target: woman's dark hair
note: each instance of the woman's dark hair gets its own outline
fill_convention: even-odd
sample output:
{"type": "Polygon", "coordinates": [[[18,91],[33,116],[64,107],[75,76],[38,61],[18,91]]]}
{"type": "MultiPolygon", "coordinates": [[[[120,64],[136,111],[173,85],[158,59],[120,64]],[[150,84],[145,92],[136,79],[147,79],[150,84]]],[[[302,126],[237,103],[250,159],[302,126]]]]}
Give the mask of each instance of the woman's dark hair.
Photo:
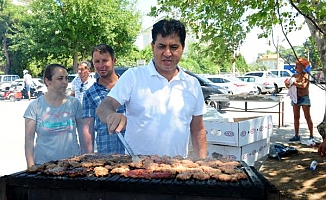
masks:
{"type": "Polygon", "coordinates": [[[161,34],[163,38],[164,37],[169,36],[175,34],[179,36],[180,38],[180,42],[184,48],[185,44],[186,34],[185,26],[178,20],[173,19],[167,20],[169,19],[163,19],[153,25],[152,34],[152,44],[154,44],[157,39],[158,34],[161,34]]]}
{"type": "Polygon", "coordinates": [[[63,65],[57,64],[51,64],[47,66],[44,71],[43,76],[44,83],[46,84],[45,78],[46,78],[50,81],[52,81],[52,78],[54,74],[54,70],[57,68],[61,68],[65,70],[67,70],[63,65]]]}

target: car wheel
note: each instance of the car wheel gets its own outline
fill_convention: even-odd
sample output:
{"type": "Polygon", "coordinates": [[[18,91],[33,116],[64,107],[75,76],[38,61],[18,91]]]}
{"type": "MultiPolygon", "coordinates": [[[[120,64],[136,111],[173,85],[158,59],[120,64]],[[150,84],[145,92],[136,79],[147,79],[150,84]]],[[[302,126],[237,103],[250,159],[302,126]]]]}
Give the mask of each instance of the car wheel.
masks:
{"type": "Polygon", "coordinates": [[[261,88],[258,87],[258,95],[262,94],[262,92],[261,88]]]}
{"type": "Polygon", "coordinates": [[[218,109],[218,103],[215,101],[210,101],[209,104],[210,106],[216,109],[218,109]]]}
{"type": "Polygon", "coordinates": [[[16,99],[13,95],[9,97],[9,100],[12,102],[16,100],[16,99]]]}

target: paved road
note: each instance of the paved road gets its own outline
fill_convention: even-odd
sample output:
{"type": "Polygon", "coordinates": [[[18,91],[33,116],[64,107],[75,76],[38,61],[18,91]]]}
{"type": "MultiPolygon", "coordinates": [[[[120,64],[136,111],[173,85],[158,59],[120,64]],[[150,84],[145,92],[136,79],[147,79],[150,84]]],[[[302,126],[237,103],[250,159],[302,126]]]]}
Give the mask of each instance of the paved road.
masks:
{"type": "MultiPolygon", "coordinates": [[[[0,120],[1,124],[0,139],[0,176],[24,170],[26,168],[26,164],[24,154],[24,121],[23,114],[29,103],[26,99],[18,102],[0,101],[0,120]]],[[[310,90],[312,105],[311,109],[313,122],[314,122],[315,133],[317,133],[316,127],[323,118],[325,107],[325,91],[324,91],[313,85],[311,85],[310,90]]],[[[285,99],[285,119],[284,123],[286,126],[279,129],[283,134],[284,130],[286,135],[281,135],[283,139],[286,139],[293,134],[293,120],[292,107],[290,104],[290,100],[287,96],[285,99]]],[[[304,135],[309,135],[308,129],[302,112],[300,132],[304,135]]],[[[264,115],[263,113],[240,113],[227,113],[234,117],[253,115],[255,116],[264,115]]],[[[231,103],[231,106],[245,107],[243,102],[231,103]]],[[[273,114],[273,122],[276,126],[278,123],[278,119],[277,114],[273,114]]],[[[255,104],[251,105],[254,106],[260,107],[263,105],[255,104]]],[[[285,96],[286,91],[281,93],[285,96]]],[[[279,133],[280,131],[275,131],[279,133]]]]}
{"type": "MultiPolygon", "coordinates": [[[[226,114],[234,117],[255,116],[259,116],[264,114],[273,115],[273,124],[278,126],[278,114],[274,113],[259,113],[260,110],[262,112],[267,111],[278,112],[278,107],[277,102],[255,102],[249,101],[247,105],[248,110],[255,110],[259,112],[229,112],[226,114]],[[265,108],[267,109],[260,109],[265,108]]],[[[314,123],[320,122],[323,118],[325,107],[325,92],[316,86],[311,84],[310,90],[312,107],[311,108],[312,119],[314,123]]],[[[284,90],[279,94],[284,96],[284,127],[293,125],[293,116],[292,107],[290,103],[291,102],[290,98],[286,95],[288,90],[284,90]]],[[[230,107],[234,108],[245,109],[245,103],[237,101],[230,101],[230,107]]],[[[301,123],[306,123],[303,112],[301,109],[300,120],[301,123]]]]}
{"type": "Polygon", "coordinates": [[[29,103],[29,100],[24,100],[15,102],[11,102],[6,100],[7,101],[0,101],[0,120],[1,124],[0,139],[0,176],[12,173],[26,169],[26,164],[24,154],[24,120],[23,115],[25,110],[29,103]]]}

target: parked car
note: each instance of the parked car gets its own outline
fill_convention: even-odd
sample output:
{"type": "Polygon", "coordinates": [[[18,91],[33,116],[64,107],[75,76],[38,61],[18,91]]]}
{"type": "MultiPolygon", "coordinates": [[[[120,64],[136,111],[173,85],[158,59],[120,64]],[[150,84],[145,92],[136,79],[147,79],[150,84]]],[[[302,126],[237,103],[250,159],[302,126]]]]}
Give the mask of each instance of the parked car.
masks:
{"type": "Polygon", "coordinates": [[[275,75],[276,77],[280,77],[285,79],[290,77],[294,74],[289,70],[285,69],[269,69],[271,70],[266,70],[268,71],[275,75]]]}
{"type": "Polygon", "coordinates": [[[196,74],[193,73],[188,70],[182,68],[187,74],[192,76],[196,78],[199,82],[201,86],[204,97],[206,104],[207,104],[217,109],[222,108],[220,107],[226,108],[224,107],[229,107],[230,103],[229,101],[221,101],[217,102],[213,101],[210,101],[210,97],[211,95],[220,94],[225,94],[223,95],[231,94],[231,91],[221,86],[218,86],[216,85],[211,81],[203,76],[196,74]]]}
{"type": "Polygon", "coordinates": [[[121,76],[124,72],[130,68],[131,67],[115,67],[115,73],[119,76],[121,76]]]}
{"type": "Polygon", "coordinates": [[[68,85],[66,91],[66,95],[70,95],[71,94],[71,90],[72,84],[71,84],[75,77],[76,78],[78,75],[76,73],[74,74],[68,74],[67,81],[68,81],[68,85]]]}
{"type": "Polygon", "coordinates": [[[277,77],[278,81],[279,81],[278,84],[279,89],[285,89],[286,87],[284,81],[287,79],[292,78],[290,77],[294,74],[289,70],[285,69],[270,69],[272,70],[267,70],[277,77]]]}
{"type": "MultiPolygon", "coordinates": [[[[219,94],[230,94],[230,91],[229,91],[224,88],[223,87],[214,85],[212,82],[204,77],[198,75],[193,73],[188,70],[181,68],[183,70],[189,75],[190,75],[196,78],[199,82],[201,86],[204,97],[206,103],[216,108],[219,107],[229,107],[230,103],[229,101],[225,102],[213,102],[209,101],[209,97],[210,95],[219,94]]],[[[129,69],[128,67],[116,67],[115,70],[116,73],[121,76],[125,71],[129,69]]]]}
{"type": "Polygon", "coordinates": [[[325,77],[323,71],[317,70],[319,71],[312,71],[310,72],[309,81],[313,83],[320,84],[325,84],[325,77]]]}
{"type": "Polygon", "coordinates": [[[251,95],[258,94],[258,89],[256,85],[248,84],[240,80],[230,76],[218,75],[205,75],[206,78],[210,80],[215,84],[219,86],[221,86],[232,91],[232,94],[237,95],[251,95]]]}
{"type": "Polygon", "coordinates": [[[15,80],[21,78],[17,75],[0,75],[0,90],[4,90],[7,88],[5,87],[10,87],[11,82],[15,80]]]}
{"type": "Polygon", "coordinates": [[[266,79],[260,78],[262,77],[252,76],[238,76],[235,78],[237,78],[242,81],[249,83],[255,84],[258,89],[258,94],[274,93],[275,91],[274,81],[270,81],[266,79]]]}
{"type": "MultiPolygon", "coordinates": [[[[30,92],[32,98],[36,98],[40,96],[45,94],[47,92],[47,88],[42,79],[40,78],[32,78],[33,85],[32,83],[31,87],[30,92]]],[[[22,92],[23,98],[24,98],[28,99],[28,95],[26,90],[25,89],[24,79],[17,79],[11,83],[10,88],[13,89],[17,90],[22,92]]]]}
{"type": "Polygon", "coordinates": [[[244,76],[258,76],[265,79],[269,79],[269,80],[274,82],[274,86],[278,94],[281,90],[286,88],[285,83],[284,84],[285,79],[289,78],[293,75],[292,74],[289,70],[269,70],[267,71],[254,71],[244,74],[244,76]]]}

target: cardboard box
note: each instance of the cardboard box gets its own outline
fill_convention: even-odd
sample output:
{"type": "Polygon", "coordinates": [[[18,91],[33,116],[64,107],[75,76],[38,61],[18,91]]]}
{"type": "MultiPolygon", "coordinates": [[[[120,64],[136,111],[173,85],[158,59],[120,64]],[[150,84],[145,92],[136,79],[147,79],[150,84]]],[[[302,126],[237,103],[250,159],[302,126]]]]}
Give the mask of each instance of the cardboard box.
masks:
{"type": "Polygon", "coordinates": [[[268,138],[266,139],[265,139],[248,144],[241,147],[237,147],[221,145],[213,144],[209,143],[207,144],[208,158],[229,158],[233,160],[242,161],[246,162],[249,166],[253,166],[255,161],[256,161],[269,153],[270,145],[270,139],[268,138]]]}
{"type": "Polygon", "coordinates": [[[273,126],[272,115],[261,116],[244,118],[234,118],[234,122],[222,122],[218,120],[204,120],[206,130],[207,138],[207,142],[215,144],[225,145],[239,147],[258,141],[264,139],[270,138],[273,132],[273,126]]]}

